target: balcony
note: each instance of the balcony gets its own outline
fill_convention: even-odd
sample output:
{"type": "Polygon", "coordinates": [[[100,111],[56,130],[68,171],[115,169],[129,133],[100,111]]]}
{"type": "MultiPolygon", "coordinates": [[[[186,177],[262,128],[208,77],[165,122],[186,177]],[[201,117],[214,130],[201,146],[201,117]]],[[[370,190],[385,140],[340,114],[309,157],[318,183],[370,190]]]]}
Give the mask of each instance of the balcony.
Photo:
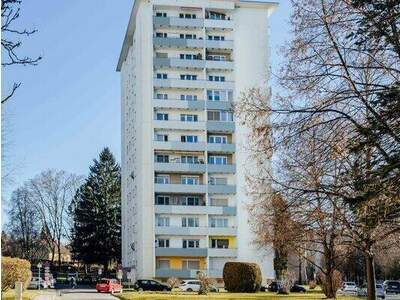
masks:
{"type": "Polygon", "coordinates": [[[235,151],[235,144],[231,144],[207,143],[207,150],[211,152],[231,153],[234,153],[235,151]]]}
{"type": "Polygon", "coordinates": [[[223,249],[225,248],[209,248],[208,251],[208,255],[211,257],[230,257],[232,258],[237,257],[237,249],[231,248],[223,249]]]}
{"type": "Polygon", "coordinates": [[[153,83],[154,87],[163,88],[170,88],[193,89],[202,89],[206,88],[211,89],[234,89],[234,81],[213,81],[197,79],[198,80],[182,80],[179,78],[174,78],[162,79],[154,78],[153,83]]]}
{"type": "Polygon", "coordinates": [[[188,215],[192,214],[199,215],[205,214],[207,213],[212,215],[216,215],[235,216],[236,214],[236,207],[229,207],[207,206],[198,206],[176,205],[155,205],[155,213],[170,214],[188,215]]]}
{"type": "Polygon", "coordinates": [[[198,185],[178,184],[155,184],[154,187],[154,191],[160,193],[169,193],[188,194],[202,194],[206,193],[206,185],[198,185]]]}
{"type": "Polygon", "coordinates": [[[160,226],[156,226],[155,229],[155,234],[164,235],[191,235],[204,236],[208,234],[208,227],[185,227],[171,226],[167,227],[167,226],[164,227],[160,226]]]}
{"type": "Polygon", "coordinates": [[[212,101],[208,100],[206,104],[207,105],[207,109],[216,110],[232,110],[232,106],[233,106],[231,101],[212,101]]]}
{"type": "Polygon", "coordinates": [[[206,169],[206,167],[204,163],[197,163],[193,164],[187,163],[173,162],[165,163],[155,162],[154,166],[154,170],[156,171],[163,172],[186,173],[204,173],[206,169]]]}
{"type": "Polygon", "coordinates": [[[208,248],[155,248],[155,256],[169,256],[188,257],[206,257],[208,252],[208,248]]]}
{"type": "Polygon", "coordinates": [[[214,132],[233,133],[235,130],[235,123],[232,121],[208,121],[207,124],[207,130],[213,132],[214,132]]]}
{"type": "Polygon", "coordinates": [[[235,227],[209,227],[208,229],[208,233],[209,235],[218,236],[227,236],[236,235],[237,231],[237,228],[235,227]]]}
{"type": "Polygon", "coordinates": [[[154,99],[153,102],[153,106],[157,108],[162,108],[179,109],[200,110],[204,110],[205,106],[205,101],[200,100],[192,101],[183,100],[177,99],[168,99],[162,100],[158,99],[154,99]]]}
{"type": "Polygon", "coordinates": [[[196,59],[190,60],[192,59],[169,58],[159,58],[155,57],[153,61],[155,68],[169,68],[173,67],[173,68],[196,69],[202,69],[204,68],[220,70],[233,70],[233,61],[226,61],[206,60],[196,59]]]}
{"type": "Polygon", "coordinates": [[[235,173],[236,171],[236,165],[234,164],[208,164],[207,167],[208,172],[211,173],[235,173]]]}
{"type": "MultiPolygon", "coordinates": [[[[167,150],[188,151],[204,151],[205,149],[205,144],[204,142],[192,143],[186,143],[175,141],[162,142],[160,141],[154,141],[153,144],[154,149],[159,150],[167,150]]],[[[162,101],[166,101],[164,100],[159,100],[162,101]]]]}
{"type": "Polygon", "coordinates": [[[221,29],[227,29],[232,30],[234,25],[232,20],[223,20],[209,19],[205,19],[204,21],[204,25],[206,28],[221,29]]]}
{"type": "Polygon", "coordinates": [[[192,39],[165,37],[167,38],[161,37],[153,37],[153,43],[156,48],[186,48],[199,49],[204,48],[204,44],[205,44],[203,39],[192,39]]]}
{"type": "Polygon", "coordinates": [[[183,269],[159,268],[161,269],[156,269],[155,276],[155,277],[162,278],[176,277],[177,278],[197,278],[197,274],[200,272],[205,272],[206,274],[206,270],[193,270],[183,269]]]}
{"type": "Polygon", "coordinates": [[[213,194],[235,194],[236,192],[236,185],[208,185],[208,193],[213,194]]]}
{"type": "Polygon", "coordinates": [[[221,49],[228,50],[233,49],[233,41],[231,40],[206,40],[205,44],[206,48],[211,49],[221,49]]]}
{"type": "Polygon", "coordinates": [[[161,17],[153,16],[153,23],[155,27],[170,27],[177,28],[175,27],[195,28],[202,28],[204,25],[204,19],[188,19],[176,17],[161,17]]]}
{"type": "Polygon", "coordinates": [[[191,122],[175,120],[162,121],[158,120],[154,120],[153,124],[154,128],[162,129],[179,130],[205,130],[205,122],[191,122]]]}

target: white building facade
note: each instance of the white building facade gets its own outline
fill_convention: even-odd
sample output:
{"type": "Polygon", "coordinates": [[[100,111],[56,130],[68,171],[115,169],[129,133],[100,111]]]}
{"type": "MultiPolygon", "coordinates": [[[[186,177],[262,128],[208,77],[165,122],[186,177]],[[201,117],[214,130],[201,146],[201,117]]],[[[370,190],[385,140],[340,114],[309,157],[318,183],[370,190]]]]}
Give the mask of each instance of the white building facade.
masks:
{"type": "Polygon", "coordinates": [[[260,265],[264,278],[274,278],[272,251],[260,251],[253,245],[246,207],[249,200],[246,194],[246,167],[249,155],[246,151],[246,130],[233,116],[232,105],[246,89],[255,87],[266,88],[269,68],[268,45],[268,19],[276,4],[271,2],[219,0],[136,0],[133,7],[117,68],[121,72],[122,152],[122,263],[125,270],[131,270],[135,278],[195,278],[199,270],[214,278],[222,278],[223,265],[228,261],[240,261],[255,262],[260,265]]]}

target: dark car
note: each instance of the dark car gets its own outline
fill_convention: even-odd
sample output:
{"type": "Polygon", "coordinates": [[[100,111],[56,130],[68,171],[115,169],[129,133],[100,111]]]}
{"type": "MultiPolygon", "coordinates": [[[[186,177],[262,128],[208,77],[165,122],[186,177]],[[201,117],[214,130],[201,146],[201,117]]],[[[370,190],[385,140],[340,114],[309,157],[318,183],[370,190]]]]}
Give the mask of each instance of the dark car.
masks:
{"type": "Polygon", "coordinates": [[[386,292],[386,293],[391,294],[400,294],[400,281],[392,280],[387,280],[385,281],[384,281],[383,285],[386,292]]]}
{"type": "Polygon", "coordinates": [[[290,290],[290,292],[299,293],[305,293],[306,291],[307,290],[303,287],[297,284],[296,284],[292,286],[290,290]]]}
{"type": "Polygon", "coordinates": [[[134,286],[135,289],[139,291],[171,291],[171,288],[167,285],[154,280],[137,280],[134,286]]]}
{"type": "Polygon", "coordinates": [[[282,285],[281,282],[277,281],[273,281],[268,287],[268,291],[273,292],[277,292],[281,289],[282,285]]]}

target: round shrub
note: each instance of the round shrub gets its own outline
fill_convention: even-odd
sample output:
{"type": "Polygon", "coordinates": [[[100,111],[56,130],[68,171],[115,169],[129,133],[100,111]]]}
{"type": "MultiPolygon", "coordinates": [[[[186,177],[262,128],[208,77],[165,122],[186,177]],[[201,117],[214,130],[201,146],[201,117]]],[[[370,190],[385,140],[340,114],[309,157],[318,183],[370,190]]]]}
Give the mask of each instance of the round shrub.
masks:
{"type": "Polygon", "coordinates": [[[262,278],[261,271],[259,267],[256,263],[234,262],[227,262],[224,266],[223,273],[223,277],[225,285],[225,289],[230,292],[246,292],[250,293],[259,291],[261,286],[262,278]]]}
{"type": "Polygon", "coordinates": [[[1,262],[1,268],[2,270],[1,274],[2,292],[6,291],[6,290],[14,288],[16,282],[22,282],[23,286],[26,288],[29,283],[31,279],[31,265],[29,261],[23,259],[6,257],[2,257],[1,262]]]}

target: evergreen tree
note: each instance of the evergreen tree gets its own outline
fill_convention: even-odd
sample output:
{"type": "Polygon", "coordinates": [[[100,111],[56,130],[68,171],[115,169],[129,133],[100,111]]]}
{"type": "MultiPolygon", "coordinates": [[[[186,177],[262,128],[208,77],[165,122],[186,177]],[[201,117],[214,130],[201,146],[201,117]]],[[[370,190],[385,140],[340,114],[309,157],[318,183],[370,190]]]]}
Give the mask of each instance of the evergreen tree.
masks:
{"type": "Polygon", "coordinates": [[[121,254],[121,205],[120,188],[121,182],[120,167],[109,149],[106,148],[101,151],[98,161],[96,158],[90,168],[90,172],[84,184],[78,189],[71,205],[70,210],[73,220],[73,225],[71,230],[72,238],[71,248],[74,258],[86,264],[91,264],[95,263],[102,264],[106,271],[111,262],[120,260],[121,254]]]}

